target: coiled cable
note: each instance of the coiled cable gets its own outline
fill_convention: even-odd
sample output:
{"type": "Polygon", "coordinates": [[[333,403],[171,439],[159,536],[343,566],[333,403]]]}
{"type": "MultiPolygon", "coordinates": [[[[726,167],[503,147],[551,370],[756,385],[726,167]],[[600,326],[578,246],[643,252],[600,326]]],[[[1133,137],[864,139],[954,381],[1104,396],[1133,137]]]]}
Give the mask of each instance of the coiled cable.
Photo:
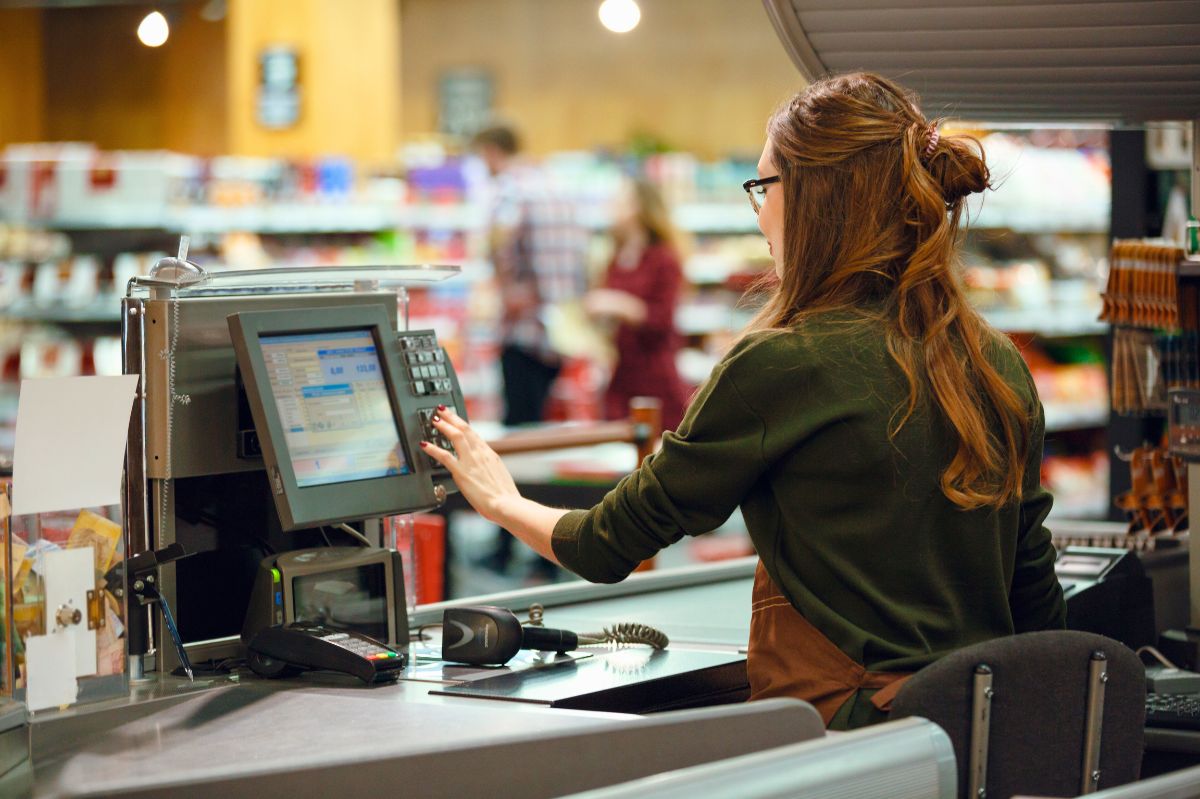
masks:
{"type": "Polygon", "coordinates": [[[608,644],[618,646],[635,645],[639,644],[650,646],[655,649],[662,650],[667,648],[669,644],[669,637],[661,631],[648,625],[633,623],[619,623],[605,627],[600,633],[581,633],[578,637],[580,646],[587,646],[608,644]]]}

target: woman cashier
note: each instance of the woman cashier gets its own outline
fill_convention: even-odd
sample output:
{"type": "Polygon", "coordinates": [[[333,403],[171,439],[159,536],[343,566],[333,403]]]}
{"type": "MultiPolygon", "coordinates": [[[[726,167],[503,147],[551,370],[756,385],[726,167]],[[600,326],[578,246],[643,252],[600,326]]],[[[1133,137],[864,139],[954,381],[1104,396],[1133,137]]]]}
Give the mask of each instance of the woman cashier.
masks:
{"type": "Polygon", "coordinates": [[[772,297],[694,399],[676,433],[665,433],[661,449],[590,510],[560,511],[523,499],[499,459],[462,419],[447,411],[435,424],[456,448],[457,456],[428,445],[475,508],[544,555],[594,582],[619,581],[658,550],[684,537],[715,529],[739,505],[760,558],[754,589],[748,669],[753,698],[791,696],[813,702],[831,728],[844,729],[880,721],[903,678],[954,649],[1015,632],[1062,628],[1066,610],[1053,567],[1055,553],[1043,524],[1053,500],[1039,484],[1044,419],[1032,380],[1015,347],[969,307],[957,278],[957,238],[965,197],[988,187],[989,174],[973,139],[944,135],[920,113],[911,94],[879,76],[853,73],[816,82],[771,117],[757,178],[745,183],[780,277],[772,297]]]}

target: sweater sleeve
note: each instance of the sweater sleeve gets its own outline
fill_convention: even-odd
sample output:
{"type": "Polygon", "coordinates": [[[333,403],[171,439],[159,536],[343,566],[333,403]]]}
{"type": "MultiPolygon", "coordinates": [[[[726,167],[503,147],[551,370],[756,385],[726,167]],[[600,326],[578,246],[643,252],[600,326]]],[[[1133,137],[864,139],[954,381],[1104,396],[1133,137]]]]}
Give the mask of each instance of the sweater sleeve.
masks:
{"type": "Polygon", "coordinates": [[[1023,493],[1020,507],[1018,536],[1014,574],[1009,600],[1016,633],[1066,628],[1066,608],[1061,587],[1054,569],[1056,552],[1051,541],[1051,533],[1044,525],[1053,503],[1052,495],[1041,485],[1041,465],[1044,436],[1044,411],[1038,401],[1037,419],[1033,428],[1024,477],[1023,493]]]}
{"type": "Polygon", "coordinates": [[[684,536],[709,532],[725,521],[743,500],[768,466],[763,449],[765,425],[738,388],[739,376],[751,374],[754,368],[745,363],[748,350],[753,350],[756,336],[748,336],[719,364],[692,403],[677,431],[664,434],[661,451],[647,458],[638,469],[623,479],[595,508],[567,513],[556,525],[552,540],[553,552],[562,565],[593,582],[618,582],[626,576],[641,562],[684,536]]]}

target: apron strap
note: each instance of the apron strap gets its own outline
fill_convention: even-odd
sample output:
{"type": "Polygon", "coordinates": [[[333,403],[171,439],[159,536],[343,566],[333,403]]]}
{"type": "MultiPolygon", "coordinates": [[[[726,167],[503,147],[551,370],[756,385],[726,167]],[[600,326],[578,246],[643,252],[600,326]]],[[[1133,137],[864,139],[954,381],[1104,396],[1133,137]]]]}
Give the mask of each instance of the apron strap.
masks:
{"type": "MultiPolygon", "coordinates": [[[[885,677],[889,679],[882,680],[885,684],[877,690],[870,700],[877,709],[884,712],[890,712],[892,704],[899,691],[912,675],[912,673],[868,672],[867,676],[871,678],[885,677]]],[[[864,684],[864,687],[870,688],[876,686],[864,684]]],[[[881,682],[877,679],[872,679],[871,682],[881,682]]]]}

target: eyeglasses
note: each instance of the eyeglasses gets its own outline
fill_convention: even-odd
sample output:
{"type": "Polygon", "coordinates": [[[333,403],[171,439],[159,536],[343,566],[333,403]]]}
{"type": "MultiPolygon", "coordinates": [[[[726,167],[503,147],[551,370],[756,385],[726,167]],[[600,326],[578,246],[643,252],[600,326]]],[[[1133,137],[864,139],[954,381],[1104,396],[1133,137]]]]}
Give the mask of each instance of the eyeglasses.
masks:
{"type": "Polygon", "coordinates": [[[755,213],[759,213],[762,203],[765,199],[768,185],[782,181],[781,177],[777,175],[769,177],[747,180],[742,185],[748,196],[752,207],[755,213]]]}

